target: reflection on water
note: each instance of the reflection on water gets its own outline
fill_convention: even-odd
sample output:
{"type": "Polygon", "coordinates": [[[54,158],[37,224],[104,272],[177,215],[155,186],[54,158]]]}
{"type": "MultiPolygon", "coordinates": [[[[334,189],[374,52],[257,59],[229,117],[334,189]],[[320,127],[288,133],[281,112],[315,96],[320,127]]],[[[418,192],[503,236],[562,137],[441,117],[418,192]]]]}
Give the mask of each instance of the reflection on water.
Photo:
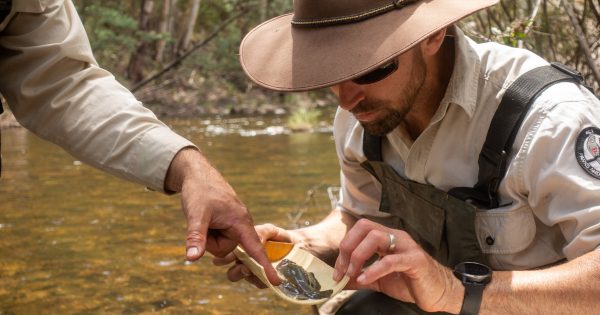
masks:
{"type": "MultiPolygon", "coordinates": [[[[192,264],[184,261],[185,221],[180,209],[178,196],[165,196],[107,175],[80,163],[53,145],[39,139],[23,129],[3,130],[3,173],[0,182],[0,314],[115,314],[133,314],[155,312],[173,314],[312,314],[309,307],[289,304],[265,290],[258,290],[246,283],[231,283],[226,279],[225,268],[213,266],[209,257],[192,264]]],[[[278,120],[241,118],[206,120],[178,120],[169,122],[173,128],[197,144],[232,185],[253,214],[256,223],[272,222],[288,228],[293,212],[303,222],[312,223],[326,215],[330,205],[324,189],[338,184],[339,173],[332,138],[327,126],[314,133],[289,133],[278,120]],[[316,198],[307,198],[307,191],[312,187],[318,187],[316,198]]]]}

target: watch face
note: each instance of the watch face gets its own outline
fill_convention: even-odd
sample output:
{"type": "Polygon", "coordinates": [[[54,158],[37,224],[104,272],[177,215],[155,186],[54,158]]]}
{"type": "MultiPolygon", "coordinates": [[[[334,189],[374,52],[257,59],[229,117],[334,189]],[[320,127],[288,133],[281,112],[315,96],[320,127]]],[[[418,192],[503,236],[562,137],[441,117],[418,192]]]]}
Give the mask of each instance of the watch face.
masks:
{"type": "Polygon", "coordinates": [[[479,263],[471,262],[463,262],[455,266],[454,272],[458,277],[464,281],[467,281],[477,283],[488,283],[491,277],[492,271],[488,266],[479,263]]]}

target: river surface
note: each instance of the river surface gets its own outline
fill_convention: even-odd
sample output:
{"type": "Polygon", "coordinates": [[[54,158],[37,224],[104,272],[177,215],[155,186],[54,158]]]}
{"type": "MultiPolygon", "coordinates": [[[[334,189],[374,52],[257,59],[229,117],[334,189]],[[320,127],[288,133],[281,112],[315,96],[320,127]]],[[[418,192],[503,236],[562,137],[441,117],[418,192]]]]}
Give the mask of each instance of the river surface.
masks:
{"type": "MultiPolygon", "coordinates": [[[[298,314],[312,314],[310,307],[287,303],[267,290],[259,290],[245,282],[231,283],[226,279],[226,268],[213,266],[208,256],[192,264],[184,260],[185,219],[181,211],[178,195],[166,196],[108,175],[79,162],[54,145],[41,140],[22,128],[2,130],[3,173],[0,182],[0,314],[298,314]]],[[[231,184],[251,211],[256,223],[270,222],[287,228],[312,224],[324,217],[331,207],[326,188],[339,185],[339,172],[330,128],[325,124],[319,131],[310,133],[290,133],[283,126],[283,118],[251,118],[198,119],[166,121],[171,127],[197,144],[231,184]]]]}

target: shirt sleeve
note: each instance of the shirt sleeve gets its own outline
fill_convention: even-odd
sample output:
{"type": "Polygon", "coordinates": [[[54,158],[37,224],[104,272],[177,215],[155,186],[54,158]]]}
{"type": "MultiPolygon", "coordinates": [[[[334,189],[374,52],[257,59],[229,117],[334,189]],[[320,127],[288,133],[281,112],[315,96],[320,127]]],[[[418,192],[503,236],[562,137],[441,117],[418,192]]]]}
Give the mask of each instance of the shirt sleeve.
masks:
{"type": "MultiPolygon", "coordinates": [[[[519,154],[524,158],[517,165],[528,202],[537,218],[547,226],[558,226],[565,240],[562,250],[567,259],[573,259],[597,248],[600,244],[600,179],[589,174],[578,162],[576,156],[576,144],[584,129],[591,127],[600,127],[600,118],[598,114],[600,102],[584,88],[568,83],[555,84],[535,101],[542,103],[540,111],[531,116],[537,118],[529,123],[533,127],[526,138],[519,154]]],[[[600,169],[600,163],[595,163],[594,167],[600,169]]]]}
{"type": "Polygon", "coordinates": [[[191,142],[176,134],[143,105],[107,71],[98,66],[93,56],[87,36],[71,0],[50,0],[46,1],[13,1],[17,11],[0,35],[0,67],[2,74],[0,89],[17,120],[24,126],[39,136],[60,146],[81,161],[121,178],[143,184],[154,190],[163,191],[166,172],[175,154],[184,147],[194,146],[191,142]],[[35,4],[27,7],[27,3],[35,4]]]}
{"type": "Polygon", "coordinates": [[[362,161],[366,160],[362,148],[362,140],[363,130],[349,112],[338,109],[334,122],[334,137],[338,159],[340,166],[340,183],[341,185],[337,207],[341,210],[349,213],[355,216],[367,215],[383,217],[389,216],[388,214],[378,211],[381,194],[381,186],[375,178],[360,165],[362,161]]]}

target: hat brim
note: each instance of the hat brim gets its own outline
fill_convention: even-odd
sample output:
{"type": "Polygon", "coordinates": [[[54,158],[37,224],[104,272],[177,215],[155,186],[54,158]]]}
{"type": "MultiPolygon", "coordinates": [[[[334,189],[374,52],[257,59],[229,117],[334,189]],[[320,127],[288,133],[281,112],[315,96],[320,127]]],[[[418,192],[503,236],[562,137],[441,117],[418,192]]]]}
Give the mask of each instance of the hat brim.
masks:
{"type": "Polygon", "coordinates": [[[376,68],[390,59],[404,52],[437,31],[475,12],[496,4],[499,0],[424,0],[408,6],[400,10],[396,10],[356,23],[316,28],[291,27],[292,14],[286,14],[262,23],[247,34],[240,45],[240,60],[242,67],[251,80],[266,88],[279,91],[306,91],[331,86],[359,76],[376,68]]]}

